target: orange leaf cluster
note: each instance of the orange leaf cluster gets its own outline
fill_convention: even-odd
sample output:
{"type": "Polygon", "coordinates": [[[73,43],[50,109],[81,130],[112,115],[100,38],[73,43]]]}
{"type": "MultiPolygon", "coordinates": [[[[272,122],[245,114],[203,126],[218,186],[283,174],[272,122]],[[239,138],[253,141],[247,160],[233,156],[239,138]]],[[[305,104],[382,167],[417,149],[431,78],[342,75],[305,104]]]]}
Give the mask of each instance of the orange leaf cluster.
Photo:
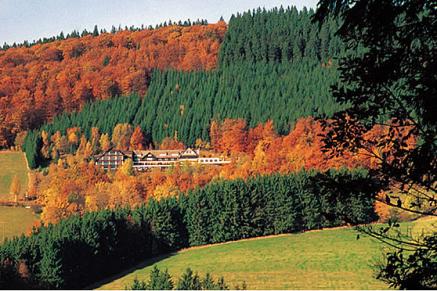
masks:
{"type": "Polygon", "coordinates": [[[279,172],[283,173],[295,171],[302,169],[311,169],[326,170],[330,168],[368,166],[367,158],[347,153],[340,157],[334,158],[323,152],[323,137],[326,133],[320,122],[310,117],[298,120],[293,130],[287,136],[279,136],[275,133],[273,123],[269,121],[252,129],[246,129],[245,120],[234,120],[226,119],[220,124],[214,121],[211,125],[211,137],[213,149],[231,156],[234,162],[226,166],[227,176],[233,178],[239,177],[244,178],[251,175],[260,174],[269,174],[279,172]]]}

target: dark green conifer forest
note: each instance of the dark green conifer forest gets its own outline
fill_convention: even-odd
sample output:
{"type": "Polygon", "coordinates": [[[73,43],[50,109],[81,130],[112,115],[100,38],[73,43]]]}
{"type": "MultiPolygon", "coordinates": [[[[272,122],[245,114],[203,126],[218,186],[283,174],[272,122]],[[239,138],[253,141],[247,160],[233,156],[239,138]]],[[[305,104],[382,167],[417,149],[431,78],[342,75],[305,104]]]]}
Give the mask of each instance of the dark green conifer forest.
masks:
{"type": "Polygon", "coordinates": [[[340,25],[338,18],[333,18],[323,23],[320,28],[317,24],[312,23],[311,18],[315,12],[311,9],[303,8],[300,12],[294,7],[289,7],[286,9],[282,8],[274,8],[268,11],[260,8],[240,14],[231,17],[226,35],[220,51],[220,64],[226,66],[239,61],[247,61],[251,63],[265,63],[270,62],[281,63],[301,61],[304,57],[312,60],[325,61],[342,53],[344,49],[340,39],[334,35],[340,25]]]}

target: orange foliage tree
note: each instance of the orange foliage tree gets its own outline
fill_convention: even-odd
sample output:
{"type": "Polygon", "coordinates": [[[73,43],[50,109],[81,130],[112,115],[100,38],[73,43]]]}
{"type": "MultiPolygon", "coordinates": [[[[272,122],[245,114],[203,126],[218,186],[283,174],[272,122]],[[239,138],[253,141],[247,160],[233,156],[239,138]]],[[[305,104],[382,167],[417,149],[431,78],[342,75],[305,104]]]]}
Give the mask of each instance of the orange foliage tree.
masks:
{"type": "Polygon", "coordinates": [[[131,137],[130,142],[130,149],[133,150],[140,150],[144,149],[145,138],[143,133],[140,127],[138,126],[137,126],[134,131],[131,137]]]}
{"type": "Polygon", "coordinates": [[[217,133],[219,141],[214,141],[216,149],[229,155],[230,154],[241,153],[245,152],[247,143],[247,135],[246,124],[245,120],[241,119],[226,119],[220,124],[220,128],[217,133]]]}

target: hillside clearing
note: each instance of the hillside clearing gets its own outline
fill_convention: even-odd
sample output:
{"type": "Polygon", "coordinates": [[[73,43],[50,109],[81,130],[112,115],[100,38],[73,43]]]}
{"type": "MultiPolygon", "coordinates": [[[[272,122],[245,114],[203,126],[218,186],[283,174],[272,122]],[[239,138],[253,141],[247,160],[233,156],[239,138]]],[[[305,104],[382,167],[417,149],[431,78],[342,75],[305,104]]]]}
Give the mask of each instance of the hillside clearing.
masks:
{"type": "Polygon", "coordinates": [[[24,154],[20,152],[4,151],[0,151],[0,200],[9,200],[13,198],[9,194],[11,184],[12,180],[15,175],[19,178],[21,185],[21,192],[22,196],[26,191],[28,182],[28,171],[26,162],[24,154]]]}
{"type": "Polygon", "coordinates": [[[28,209],[20,207],[10,207],[0,206],[0,243],[2,243],[5,238],[10,238],[20,235],[29,231],[32,227],[37,218],[34,214],[31,209],[28,209]]]}

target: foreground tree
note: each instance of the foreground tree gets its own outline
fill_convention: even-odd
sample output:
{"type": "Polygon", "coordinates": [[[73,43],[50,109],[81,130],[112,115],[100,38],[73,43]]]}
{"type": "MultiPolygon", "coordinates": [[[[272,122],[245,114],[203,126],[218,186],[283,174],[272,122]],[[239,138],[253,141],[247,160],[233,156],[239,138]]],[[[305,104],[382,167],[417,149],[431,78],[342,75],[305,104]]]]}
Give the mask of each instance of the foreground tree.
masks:
{"type": "Polygon", "coordinates": [[[424,238],[422,247],[417,248],[414,252],[408,256],[405,256],[402,249],[391,253],[387,254],[387,264],[383,264],[379,266],[379,271],[377,278],[381,279],[392,286],[400,287],[398,289],[436,289],[437,283],[437,236],[434,234],[424,238]]]}
{"type": "MultiPolygon", "coordinates": [[[[437,30],[437,18],[434,1],[418,0],[401,1],[385,0],[359,0],[355,1],[339,0],[320,0],[315,18],[319,21],[326,21],[331,14],[340,15],[344,21],[338,33],[353,52],[340,61],[341,84],[333,88],[333,94],[340,103],[349,104],[348,109],[337,113],[330,125],[332,129],[328,134],[326,140],[327,151],[333,155],[339,155],[346,150],[365,155],[379,162],[373,173],[382,182],[387,194],[379,197],[380,201],[392,207],[418,215],[436,216],[437,204],[436,188],[437,160],[437,105],[435,101],[437,90],[437,52],[436,48],[437,30]],[[375,126],[382,126],[384,134],[377,139],[367,137],[363,133],[375,126]],[[412,137],[417,142],[411,147],[412,137]]],[[[425,275],[437,273],[437,261],[435,247],[430,241],[435,241],[437,234],[435,230],[425,238],[415,238],[401,234],[391,235],[393,227],[399,227],[398,223],[390,223],[389,228],[361,227],[362,231],[399,249],[398,252],[388,254],[386,264],[380,268],[379,278],[387,282],[393,287],[421,289],[426,288],[437,288],[437,281],[425,275]],[[405,249],[416,251],[413,255],[404,255],[407,259],[402,259],[405,249]]]]}

